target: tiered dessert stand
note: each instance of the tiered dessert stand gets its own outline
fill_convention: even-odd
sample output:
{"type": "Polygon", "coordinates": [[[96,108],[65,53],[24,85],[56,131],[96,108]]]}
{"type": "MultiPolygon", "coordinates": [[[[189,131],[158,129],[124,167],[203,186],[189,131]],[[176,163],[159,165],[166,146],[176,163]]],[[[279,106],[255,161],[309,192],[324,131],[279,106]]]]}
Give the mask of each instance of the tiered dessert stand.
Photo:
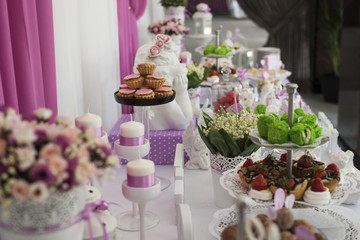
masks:
{"type": "MultiPolygon", "coordinates": [[[[125,159],[129,161],[148,156],[150,160],[150,128],[148,112],[150,106],[162,105],[170,102],[175,99],[176,91],[173,95],[168,97],[156,99],[130,99],[122,98],[116,95],[116,91],[114,94],[115,100],[120,104],[134,106],[142,106],[142,122],[145,126],[146,132],[145,139],[145,144],[138,146],[123,146],[119,144],[119,140],[115,141],[114,145],[114,149],[118,156],[125,159]]],[[[118,228],[127,231],[137,231],[141,230],[141,226],[136,204],[133,202],[133,210],[122,213],[116,218],[120,219],[119,221],[118,228]]],[[[144,229],[149,229],[155,227],[159,222],[159,218],[156,214],[149,212],[143,212],[143,225],[144,229]]],[[[167,189],[170,185],[170,180],[162,177],[156,177],[159,181],[161,186],[161,190],[167,189]]],[[[124,186],[123,185],[123,189],[129,189],[124,186]]]]}

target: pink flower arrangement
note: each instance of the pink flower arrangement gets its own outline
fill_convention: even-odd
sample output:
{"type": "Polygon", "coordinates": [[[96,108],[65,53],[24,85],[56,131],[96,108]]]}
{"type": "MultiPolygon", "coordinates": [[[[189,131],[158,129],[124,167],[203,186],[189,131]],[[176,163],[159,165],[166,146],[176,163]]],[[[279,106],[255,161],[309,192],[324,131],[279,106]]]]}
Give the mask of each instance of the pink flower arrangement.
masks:
{"type": "Polygon", "coordinates": [[[171,35],[176,34],[174,35],[185,34],[185,35],[189,34],[189,29],[185,26],[184,26],[183,22],[179,19],[172,18],[172,19],[165,20],[161,20],[157,23],[154,23],[149,26],[148,29],[149,32],[155,34],[162,34],[171,35]]]}
{"type": "Polygon", "coordinates": [[[109,144],[95,138],[90,129],[82,128],[77,128],[63,117],[58,117],[55,123],[48,123],[51,115],[47,109],[37,110],[32,118],[25,120],[12,109],[8,109],[4,111],[0,111],[0,205],[11,202],[13,199],[20,200],[29,199],[40,202],[46,199],[49,194],[54,191],[67,191],[78,185],[85,184],[95,177],[104,175],[113,171],[114,167],[118,166],[119,162],[117,157],[113,154],[109,144]]]}

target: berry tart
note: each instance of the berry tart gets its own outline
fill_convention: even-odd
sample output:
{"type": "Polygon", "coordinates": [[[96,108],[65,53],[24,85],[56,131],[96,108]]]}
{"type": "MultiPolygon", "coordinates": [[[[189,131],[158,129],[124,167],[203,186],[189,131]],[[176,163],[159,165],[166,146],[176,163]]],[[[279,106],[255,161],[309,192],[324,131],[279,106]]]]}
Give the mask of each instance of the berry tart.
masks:
{"type": "Polygon", "coordinates": [[[276,177],[274,174],[267,165],[263,164],[259,161],[254,163],[252,159],[248,158],[243,165],[237,172],[243,184],[249,189],[252,183],[259,174],[262,174],[266,182],[269,183],[276,177]]]}
{"type": "Polygon", "coordinates": [[[319,177],[312,181],[311,187],[310,187],[305,191],[304,200],[304,201],[314,205],[321,205],[328,204],[331,198],[330,192],[328,188],[326,187],[325,186],[322,180],[319,177]]]}
{"type": "Polygon", "coordinates": [[[271,182],[269,187],[272,193],[275,194],[276,190],[279,188],[283,188],[286,196],[292,194],[294,195],[296,200],[298,200],[302,199],[304,192],[306,189],[308,182],[308,180],[304,180],[299,178],[288,178],[284,176],[283,176],[271,182]]]}
{"type": "Polygon", "coordinates": [[[299,160],[295,161],[294,161],[292,170],[295,177],[302,177],[306,175],[310,174],[313,169],[313,167],[320,167],[325,168],[325,164],[322,162],[314,160],[312,156],[308,154],[304,154],[306,155],[301,156],[299,160]]]}
{"type": "Polygon", "coordinates": [[[270,190],[267,183],[262,174],[259,174],[251,184],[251,187],[248,194],[252,198],[262,200],[271,200],[273,197],[273,195],[270,190]]]}
{"type": "Polygon", "coordinates": [[[340,181],[340,171],[336,164],[333,163],[328,165],[324,170],[324,168],[315,166],[310,176],[307,177],[309,181],[310,185],[312,183],[314,179],[319,178],[321,179],[324,184],[326,188],[328,188],[330,192],[333,192],[338,185],[340,181]]]}
{"type": "Polygon", "coordinates": [[[144,82],[144,78],[139,74],[131,74],[124,77],[124,81],[127,86],[132,89],[136,89],[140,88],[143,84],[144,82]]]}

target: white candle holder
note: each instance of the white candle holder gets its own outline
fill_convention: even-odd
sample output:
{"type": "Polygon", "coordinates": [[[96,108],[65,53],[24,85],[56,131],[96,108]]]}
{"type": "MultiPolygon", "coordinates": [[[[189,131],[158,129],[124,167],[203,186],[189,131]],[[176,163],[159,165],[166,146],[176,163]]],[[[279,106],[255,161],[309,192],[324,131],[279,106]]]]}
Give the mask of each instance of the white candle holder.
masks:
{"type": "Polygon", "coordinates": [[[146,224],[150,224],[157,225],[159,221],[159,217],[155,214],[152,216],[156,217],[151,219],[147,218],[145,221],[145,207],[147,202],[156,198],[160,194],[161,190],[160,180],[157,177],[155,180],[155,185],[151,186],[152,187],[141,188],[137,188],[129,187],[127,183],[127,180],[124,181],[122,185],[122,191],[125,198],[132,202],[137,204],[139,208],[140,218],[140,240],[145,240],[145,234],[146,224]]]}
{"type": "Polygon", "coordinates": [[[106,131],[104,131],[103,130],[102,135],[100,138],[101,140],[107,143],[108,143],[108,135],[106,131]]]}
{"type": "Polygon", "coordinates": [[[148,139],[145,139],[145,144],[136,146],[128,146],[120,145],[120,144],[119,140],[116,140],[114,144],[114,149],[116,154],[121,158],[127,159],[129,161],[142,158],[148,155],[150,151],[150,145],[148,139]]]}

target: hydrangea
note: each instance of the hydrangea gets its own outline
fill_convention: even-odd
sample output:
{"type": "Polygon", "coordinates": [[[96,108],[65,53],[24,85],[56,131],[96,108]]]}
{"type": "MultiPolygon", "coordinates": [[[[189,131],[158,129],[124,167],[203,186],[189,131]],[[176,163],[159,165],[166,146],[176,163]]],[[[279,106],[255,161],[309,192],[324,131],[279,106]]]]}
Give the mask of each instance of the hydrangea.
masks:
{"type": "Polygon", "coordinates": [[[207,135],[211,129],[219,130],[222,128],[231,136],[235,139],[243,138],[251,132],[255,128],[257,124],[257,120],[258,116],[253,114],[246,111],[242,111],[240,115],[232,111],[228,113],[221,111],[216,114],[213,120],[209,124],[209,128],[203,132],[207,135]]]}

